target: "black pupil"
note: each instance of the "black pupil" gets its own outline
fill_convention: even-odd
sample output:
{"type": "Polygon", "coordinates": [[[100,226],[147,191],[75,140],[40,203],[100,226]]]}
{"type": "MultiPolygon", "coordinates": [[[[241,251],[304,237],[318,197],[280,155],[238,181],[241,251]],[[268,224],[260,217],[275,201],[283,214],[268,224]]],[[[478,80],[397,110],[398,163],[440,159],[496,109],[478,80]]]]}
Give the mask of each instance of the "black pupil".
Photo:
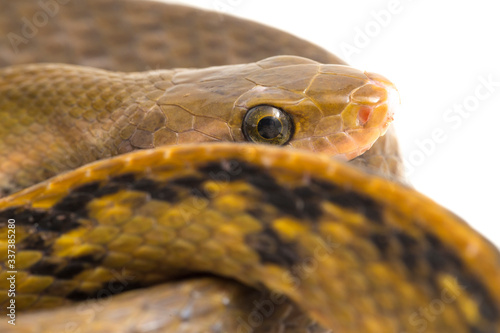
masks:
{"type": "Polygon", "coordinates": [[[257,129],[258,132],[260,136],[266,139],[273,139],[277,137],[277,136],[281,134],[283,128],[281,123],[278,119],[274,117],[269,116],[261,119],[258,124],[257,129]]]}

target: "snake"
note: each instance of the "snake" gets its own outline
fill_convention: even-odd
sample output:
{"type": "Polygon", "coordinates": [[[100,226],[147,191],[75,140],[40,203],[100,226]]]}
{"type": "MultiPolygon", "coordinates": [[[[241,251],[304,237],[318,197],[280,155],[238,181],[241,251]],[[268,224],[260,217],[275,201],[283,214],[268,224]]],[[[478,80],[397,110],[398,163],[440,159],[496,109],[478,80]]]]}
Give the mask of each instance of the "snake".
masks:
{"type": "Polygon", "coordinates": [[[500,333],[500,254],[497,248],[459,217],[412,188],[405,179],[396,135],[391,123],[400,102],[397,90],[389,80],[378,74],[357,70],[322,48],[274,28],[224,14],[160,2],[129,0],[21,0],[0,2],[0,222],[0,302],[2,311],[1,332],[397,332],[500,333]]]}

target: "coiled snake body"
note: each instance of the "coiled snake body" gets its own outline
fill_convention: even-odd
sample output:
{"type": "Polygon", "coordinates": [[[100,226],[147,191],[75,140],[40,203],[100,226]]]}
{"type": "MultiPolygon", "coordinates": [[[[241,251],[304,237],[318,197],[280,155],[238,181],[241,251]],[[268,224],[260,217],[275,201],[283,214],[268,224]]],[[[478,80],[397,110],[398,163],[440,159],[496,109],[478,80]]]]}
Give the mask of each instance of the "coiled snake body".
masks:
{"type": "Polygon", "coordinates": [[[88,0],[75,2],[2,1],[0,29],[6,37],[0,47],[0,189],[0,281],[2,312],[9,314],[8,305],[15,303],[15,327],[6,315],[0,324],[2,332],[475,332],[500,332],[500,256],[497,249],[453,214],[398,181],[403,176],[394,133],[389,126],[398,97],[392,83],[376,74],[355,70],[322,49],[284,33],[251,22],[189,8],[146,1],[88,0]],[[9,241],[15,238],[15,257],[9,257],[9,241]],[[15,269],[15,297],[9,293],[10,286],[15,269]],[[34,20],[42,13],[48,17],[46,25],[34,20]],[[352,160],[348,165],[331,157],[352,160]]]}

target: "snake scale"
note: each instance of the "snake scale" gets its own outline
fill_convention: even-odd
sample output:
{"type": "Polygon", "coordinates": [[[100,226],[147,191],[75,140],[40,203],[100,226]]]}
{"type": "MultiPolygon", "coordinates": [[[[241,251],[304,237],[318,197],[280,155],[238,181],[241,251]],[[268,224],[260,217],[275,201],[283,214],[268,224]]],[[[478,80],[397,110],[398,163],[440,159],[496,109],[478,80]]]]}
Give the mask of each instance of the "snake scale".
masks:
{"type": "Polygon", "coordinates": [[[0,1],[0,198],[0,298],[2,311],[1,332],[443,332],[500,333],[500,255],[497,249],[462,220],[405,184],[395,134],[390,124],[398,98],[394,85],[380,75],[356,70],[323,49],[275,29],[217,13],[149,1],[89,0],[0,1]],[[15,258],[9,256],[9,239],[15,239],[15,258]],[[15,272],[15,297],[10,294],[13,268],[15,272]],[[12,319],[11,303],[15,304],[15,326],[7,322],[12,319]]]}

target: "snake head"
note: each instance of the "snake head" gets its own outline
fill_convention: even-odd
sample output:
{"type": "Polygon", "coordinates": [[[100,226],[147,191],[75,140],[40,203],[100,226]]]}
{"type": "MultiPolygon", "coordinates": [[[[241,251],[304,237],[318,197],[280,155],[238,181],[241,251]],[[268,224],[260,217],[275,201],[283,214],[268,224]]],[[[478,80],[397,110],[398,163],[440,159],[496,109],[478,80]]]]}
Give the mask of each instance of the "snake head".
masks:
{"type": "Polygon", "coordinates": [[[361,71],[345,65],[324,65],[308,59],[292,56],[277,56],[258,62],[260,69],[248,74],[246,79],[254,83],[254,87],[241,95],[234,105],[232,120],[228,121],[235,138],[244,136],[249,142],[278,144],[327,154],[349,160],[367,151],[379,137],[384,135],[393,119],[394,112],[399,103],[399,95],[394,85],[388,80],[380,75],[361,71]]]}

